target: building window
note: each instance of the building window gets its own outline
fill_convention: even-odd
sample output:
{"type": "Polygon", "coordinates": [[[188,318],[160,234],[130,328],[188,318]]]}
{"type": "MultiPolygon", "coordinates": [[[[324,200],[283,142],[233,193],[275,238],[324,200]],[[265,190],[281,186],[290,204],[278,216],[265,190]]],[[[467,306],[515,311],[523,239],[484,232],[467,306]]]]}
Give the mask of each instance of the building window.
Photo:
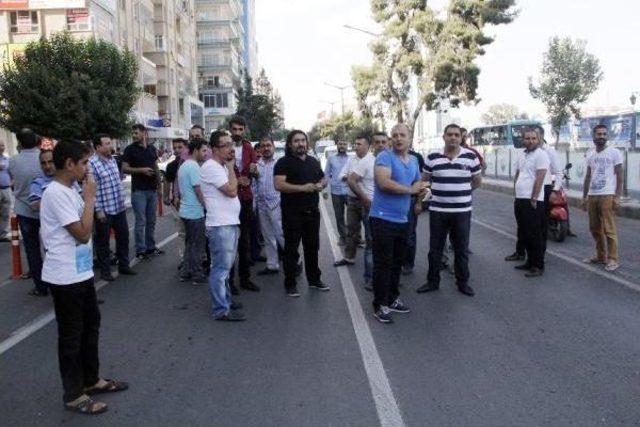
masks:
{"type": "Polygon", "coordinates": [[[84,31],[89,30],[90,26],[89,22],[89,13],[88,9],[68,9],[66,17],[67,21],[67,29],[70,31],[84,31]]]}
{"type": "Polygon", "coordinates": [[[39,32],[39,26],[38,15],[37,11],[16,11],[10,13],[10,32],[19,34],[26,33],[35,33],[39,32]]]}
{"type": "Polygon", "coordinates": [[[156,50],[160,51],[164,51],[165,50],[164,43],[164,39],[163,35],[155,35],[155,46],[156,50]]]}
{"type": "Polygon", "coordinates": [[[204,104],[206,108],[229,108],[228,101],[228,93],[221,93],[219,94],[200,94],[200,99],[204,104]]]}
{"type": "Polygon", "coordinates": [[[178,107],[179,113],[180,115],[184,115],[184,100],[183,98],[179,98],[178,103],[178,107]]]}
{"type": "Polygon", "coordinates": [[[220,81],[219,76],[214,76],[214,80],[213,84],[215,87],[219,87],[220,85],[220,81]]]}

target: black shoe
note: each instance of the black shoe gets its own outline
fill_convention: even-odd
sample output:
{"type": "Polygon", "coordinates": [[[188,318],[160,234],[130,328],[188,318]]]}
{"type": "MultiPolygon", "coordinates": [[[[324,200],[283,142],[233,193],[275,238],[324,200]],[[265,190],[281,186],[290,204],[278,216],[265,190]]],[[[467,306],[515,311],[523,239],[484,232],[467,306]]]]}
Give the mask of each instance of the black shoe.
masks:
{"type": "Polygon", "coordinates": [[[469,296],[474,296],[475,294],[474,290],[467,284],[460,284],[462,285],[458,285],[458,291],[463,294],[469,296]]]}
{"type": "Polygon", "coordinates": [[[408,307],[401,302],[399,298],[398,297],[388,308],[389,310],[393,312],[404,313],[409,313],[410,311],[409,307],[408,307]]]}
{"type": "Polygon", "coordinates": [[[151,249],[146,251],[145,254],[148,255],[153,256],[157,256],[161,255],[165,253],[164,251],[158,248],[154,248],[156,249],[151,249]]]}
{"type": "Polygon", "coordinates": [[[532,267],[529,271],[525,273],[525,277],[538,277],[543,275],[544,273],[545,272],[541,269],[534,267],[532,267]]]}
{"type": "Polygon", "coordinates": [[[532,266],[526,263],[524,264],[522,264],[514,266],[515,269],[520,270],[530,270],[532,266]]]}
{"type": "Polygon", "coordinates": [[[278,274],[280,270],[276,269],[271,269],[267,267],[264,268],[264,269],[257,272],[258,277],[259,276],[268,275],[278,274]]]}
{"type": "Polygon", "coordinates": [[[180,275],[179,280],[181,282],[186,282],[190,280],[191,280],[192,276],[190,274],[188,275],[180,275]]]}
{"type": "Polygon", "coordinates": [[[231,294],[235,296],[239,295],[239,289],[234,285],[236,284],[230,284],[229,286],[231,294]]]}
{"type": "Polygon", "coordinates": [[[245,281],[243,281],[240,285],[241,288],[251,291],[255,292],[259,292],[260,291],[260,287],[256,285],[256,284],[249,280],[245,281]]]}
{"type": "Polygon", "coordinates": [[[416,291],[418,293],[423,293],[435,291],[439,289],[439,284],[427,283],[417,288],[416,291]]]}
{"type": "Polygon", "coordinates": [[[286,289],[286,295],[289,297],[295,298],[300,297],[300,293],[298,292],[297,288],[286,289]]]}
{"type": "Polygon", "coordinates": [[[309,287],[320,291],[329,291],[330,289],[330,287],[325,284],[321,282],[316,282],[318,283],[310,284],[309,283],[309,287]]]}
{"type": "Polygon", "coordinates": [[[267,261],[266,257],[262,256],[259,256],[252,259],[253,262],[265,262],[267,261]]]}
{"type": "Polygon", "coordinates": [[[123,267],[119,267],[118,270],[119,274],[124,275],[137,275],[137,272],[132,269],[128,266],[121,266],[123,267]]]}
{"type": "Polygon", "coordinates": [[[355,262],[342,258],[344,259],[338,260],[340,261],[335,261],[333,265],[336,267],[345,266],[350,266],[355,265],[355,262]]]}
{"type": "Polygon", "coordinates": [[[238,311],[234,311],[230,310],[228,313],[222,316],[215,318],[215,320],[222,321],[227,321],[231,322],[242,321],[246,320],[246,316],[242,312],[238,311]]]}
{"type": "Polygon", "coordinates": [[[577,234],[573,233],[575,232],[569,231],[568,230],[567,236],[572,237],[577,237],[577,234]]]}
{"type": "Polygon", "coordinates": [[[138,259],[140,261],[149,261],[150,259],[150,257],[144,252],[140,252],[136,254],[136,259],[138,259]]]}
{"type": "Polygon", "coordinates": [[[46,291],[41,291],[35,288],[28,292],[28,295],[40,297],[44,297],[48,296],[48,292],[46,291]]]}
{"type": "Polygon", "coordinates": [[[373,289],[372,284],[369,283],[365,283],[363,286],[366,291],[373,292],[373,289]]]}
{"type": "Polygon", "coordinates": [[[514,253],[510,255],[505,257],[505,261],[520,261],[525,259],[524,255],[519,255],[518,253],[514,253]]]}
{"type": "Polygon", "coordinates": [[[231,302],[230,306],[230,310],[239,310],[243,308],[243,304],[240,302],[231,302]]]}
{"type": "Polygon", "coordinates": [[[100,277],[101,279],[102,280],[106,280],[104,281],[111,282],[115,280],[115,279],[111,273],[110,272],[108,273],[101,273],[100,277]]]}
{"type": "Polygon", "coordinates": [[[374,316],[375,317],[382,323],[392,323],[393,321],[391,312],[389,308],[381,306],[375,311],[374,316]]]}

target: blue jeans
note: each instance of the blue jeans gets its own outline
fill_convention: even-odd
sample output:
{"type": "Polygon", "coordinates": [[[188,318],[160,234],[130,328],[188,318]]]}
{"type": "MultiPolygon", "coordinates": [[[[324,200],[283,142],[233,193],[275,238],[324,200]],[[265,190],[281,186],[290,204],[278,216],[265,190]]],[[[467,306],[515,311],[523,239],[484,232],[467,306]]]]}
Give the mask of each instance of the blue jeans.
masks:
{"type": "Polygon", "coordinates": [[[237,253],[238,241],[240,230],[238,225],[230,225],[224,226],[207,227],[206,230],[211,256],[211,266],[209,278],[209,290],[212,302],[213,317],[217,318],[222,317],[228,313],[230,309],[231,299],[229,284],[230,270],[234,264],[237,253]]]}
{"type": "Polygon", "coordinates": [[[131,201],[135,219],[135,227],[134,231],[135,243],[135,248],[136,254],[142,253],[156,249],[156,245],[154,236],[156,220],[157,194],[156,190],[137,190],[132,192],[131,201]]]}

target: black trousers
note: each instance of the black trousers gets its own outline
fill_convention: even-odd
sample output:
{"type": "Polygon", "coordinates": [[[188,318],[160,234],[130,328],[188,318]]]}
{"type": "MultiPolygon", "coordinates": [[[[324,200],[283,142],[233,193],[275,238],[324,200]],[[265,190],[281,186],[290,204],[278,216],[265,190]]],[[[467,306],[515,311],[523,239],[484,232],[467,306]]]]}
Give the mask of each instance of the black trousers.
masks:
{"type": "Polygon", "coordinates": [[[100,315],[93,278],[86,281],[68,285],[49,285],[53,297],[55,314],[58,327],[58,348],[59,366],[64,392],[63,398],[64,402],[73,401],[83,394],[83,388],[94,385],[99,379],[99,367],[98,348],[100,321],[100,315]]]}
{"type": "Polygon", "coordinates": [[[284,241],[285,245],[284,252],[284,272],[285,278],[284,285],[287,290],[291,290],[296,288],[296,273],[299,256],[298,249],[301,241],[303,248],[306,278],[309,284],[314,284],[320,282],[321,271],[318,266],[320,215],[318,207],[305,209],[293,208],[282,208],[282,224],[284,241]]]}
{"type": "Polygon", "coordinates": [[[29,270],[36,288],[39,292],[47,293],[48,291],[47,285],[41,280],[41,274],[43,261],[41,254],[40,238],[39,234],[40,226],[40,220],[19,215],[17,215],[20,231],[22,237],[24,248],[26,253],[29,270]]]}
{"type": "Polygon", "coordinates": [[[471,211],[465,212],[449,212],[429,211],[430,219],[429,223],[430,227],[430,247],[428,255],[429,266],[427,277],[427,283],[439,285],[440,281],[440,273],[442,262],[442,256],[448,235],[453,247],[454,255],[454,270],[457,286],[468,284],[470,273],[468,265],[468,250],[471,219],[471,211]]]}
{"type": "Polygon", "coordinates": [[[518,231],[518,239],[522,241],[526,250],[527,258],[526,262],[529,266],[544,269],[544,246],[543,225],[545,213],[544,202],[538,201],[535,208],[531,204],[530,199],[515,199],[514,207],[518,231]]]}
{"type": "MultiPolygon", "coordinates": [[[[241,284],[250,280],[251,274],[251,233],[254,214],[253,209],[253,200],[247,200],[245,201],[241,201],[240,220],[240,233],[238,243],[238,274],[241,284]]],[[[230,272],[229,279],[231,285],[233,285],[235,274],[235,263],[230,272]]]]}
{"type": "Polygon", "coordinates": [[[348,232],[346,224],[345,215],[347,203],[347,195],[338,195],[332,194],[331,196],[334,213],[339,236],[342,241],[346,240],[348,232]]]}
{"type": "Polygon", "coordinates": [[[389,306],[399,297],[399,284],[401,269],[404,261],[407,238],[408,223],[396,223],[377,218],[369,217],[371,231],[373,260],[373,270],[372,285],[374,294],[373,307],[376,311],[381,306],[389,306]]]}
{"type": "Polygon", "coordinates": [[[417,244],[417,236],[416,232],[417,228],[418,218],[413,209],[414,200],[412,197],[412,202],[408,214],[408,219],[407,240],[404,259],[403,266],[408,269],[414,269],[417,244]]]}
{"type": "Polygon", "coordinates": [[[96,220],[95,223],[94,237],[97,257],[97,265],[101,273],[110,273],[110,250],[109,246],[110,232],[110,228],[114,229],[116,244],[116,255],[119,267],[129,267],[129,234],[126,210],[114,215],[106,215],[106,220],[102,222],[96,220]]]}

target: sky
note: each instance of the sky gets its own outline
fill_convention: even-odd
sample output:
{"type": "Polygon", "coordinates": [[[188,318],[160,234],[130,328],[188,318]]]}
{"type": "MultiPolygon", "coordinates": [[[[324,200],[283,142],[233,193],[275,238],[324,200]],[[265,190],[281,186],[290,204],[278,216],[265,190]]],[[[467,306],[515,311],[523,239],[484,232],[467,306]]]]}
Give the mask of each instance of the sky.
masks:
{"type": "MultiPolygon", "coordinates": [[[[587,50],[599,59],[604,76],[599,88],[587,101],[584,108],[630,108],[629,97],[633,91],[640,91],[640,26],[637,20],[640,15],[640,2],[633,0],[518,0],[519,15],[511,24],[488,28],[487,33],[495,38],[494,43],[487,47],[485,55],[476,61],[480,67],[479,90],[480,104],[466,107],[453,114],[469,126],[480,124],[480,115],[493,103],[511,103],[533,116],[546,117],[544,107],[529,96],[527,79],[538,75],[544,53],[552,36],[567,36],[587,40],[587,50]]],[[[353,64],[371,64],[372,57],[368,45],[373,36],[344,28],[345,24],[375,32],[380,30],[371,17],[368,0],[256,0],[256,24],[259,65],[265,69],[274,86],[281,93],[285,107],[285,123],[289,127],[309,129],[317,119],[318,112],[331,112],[331,101],[336,114],[341,110],[340,91],[324,83],[345,86],[351,83],[350,72],[353,64]]],[[[346,108],[354,108],[353,89],[347,88],[344,92],[346,108]]],[[[429,2],[436,8],[448,2],[443,0],[429,2]]]]}

